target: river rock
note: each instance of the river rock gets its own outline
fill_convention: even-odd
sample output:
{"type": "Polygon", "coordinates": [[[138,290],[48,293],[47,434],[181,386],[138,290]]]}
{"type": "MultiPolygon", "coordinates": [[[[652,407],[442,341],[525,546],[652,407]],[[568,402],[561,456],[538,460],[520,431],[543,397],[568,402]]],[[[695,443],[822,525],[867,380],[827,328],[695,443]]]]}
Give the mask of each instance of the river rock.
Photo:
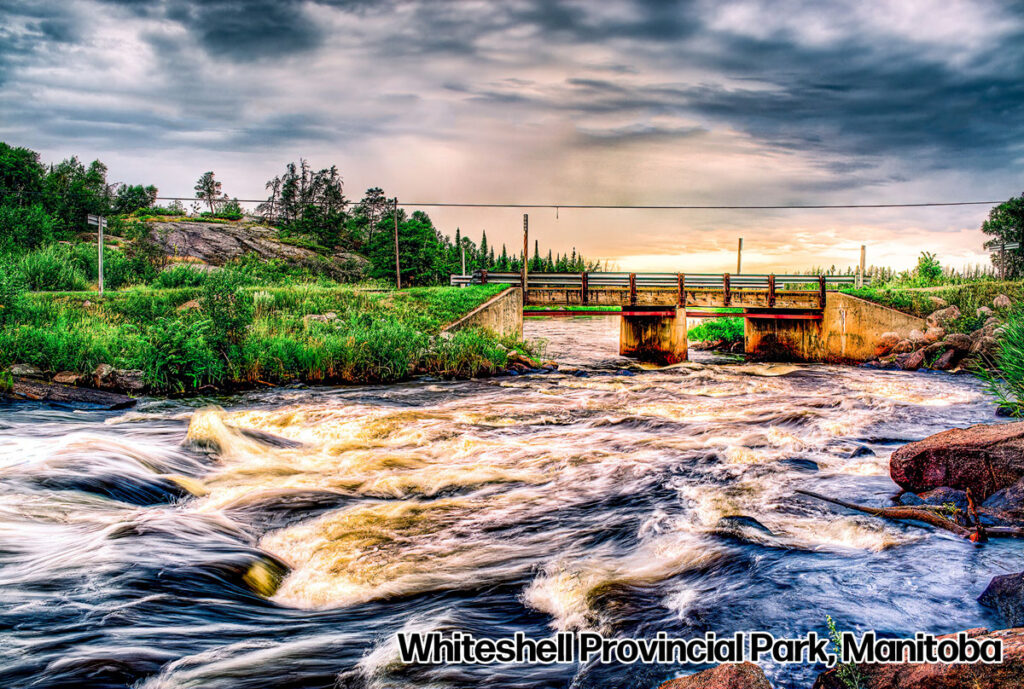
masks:
{"type": "Polygon", "coordinates": [[[923,364],[925,360],[925,354],[924,350],[919,350],[898,356],[896,360],[896,364],[901,370],[914,371],[920,368],[923,364]]]}
{"type": "Polygon", "coordinates": [[[953,333],[948,335],[944,338],[944,342],[951,347],[961,352],[969,352],[973,343],[970,336],[962,333],[953,333]]]}
{"type": "Polygon", "coordinates": [[[882,334],[879,338],[876,345],[876,356],[881,357],[891,352],[894,347],[900,342],[901,338],[897,333],[890,331],[882,334]]]}
{"type": "Polygon", "coordinates": [[[955,349],[948,349],[935,360],[930,367],[934,370],[941,371],[946,371],[955,368],[960,357],[960,353],[955,349]]]}
{"type": "Polygon", "coordinates": [[[893,452],[889,465],[891,478],[905,490],[920,493],[936,488],[949,487],[965,490],[970,488],[977,500],[984,500],[998,491],[1014,484],[1024,476],[1024,422],[994,425],[977,425],[964,429],[950,429],[906,445],[893,452]]]}
{"type": "Polygon", "coordinates": [[[31,364],[21,363],[17,363],[12,365],[8,368],[8,372],[13,376],[33,378],[43,378],[43,373],[39,368],[31,364]]]}
{"type": "Polygon", "coordinates": [[[95,368],[91,375],[94,385],[100,388],[109,387],[109,381],[114,369],[108,364],[102,363],[95,368]]]}
{"type": "Polygon", "coordinates": [[[925,333],[918,329],[912,329],[909,333],[907,339],[911,341],[915,346],[919,346],[925,342],[925,333]]]}
{"type": "Polygon", "coordinates": [[[924,504],[941,507],[942,506],[951,504],[964,513],[968,510],[968,501],[966,491],[946,487],[942,487],[918,494],[924,504]]]}
{"type": "Polygon", "coordinates": [[[902,354],[912,352],[915,348],[914,344],[908,339],[902,339],[892,348],[891,352],[897,354],[902,354]]]}
{"type": "Polygon", "coordinates": [[[77,385],[85,376],[72,371],[62,371],[53,376],[53,382],[66,385],[77,385]]]}
{"type": "Polygon", "coordinates": [[[957,318],[961,315],[960,310],[954,305],[935,311],[926,318],[926,323],[928,327],[936,327],[943,326],[948,322],[957,318]]]}
{"type": "Polygon", "coordinates": [[[945,330],[940,327],[930,327],[925,333],[924,341],[930,344],[942,340],[945,335],[945,330]]]}
{"type": "Polygon", "coordinates": [[[1009,627],[1019,627],[1024,626],[1024,572],[1019,573],[1000,575],[993,578],[977,601],[982,605],[996,610],[1005,624],[1009,627]]]}
{"type": "MultiPolygon", "coordinates": [[[[1024,629],[1019,628],[990,631],[979,628],[965,631],[966,636],[979,639],[992,638],[1001,639],[1003,644],[1003,662],[995,664],[961,664],[926,663],[859,664],[858,668],[862,678],[860,689],[1005,689],[1024,686],[1024,629]]],[[[838,667],[820,674],[814,684],[812,689],[848,689],[837,676],[838,667]]],[[[954,635],[946,635],[938,638],[950,638],[954,635]]]]}
{"type": "Polygon", "coordinates": [[[695,674],[671,680],[660,685],[659,689],[771,689],[768,679],[758,665],[748,662],[734,664],[722,664],[695,674]]]}
{"type": "Polygon", "coordinates": [[[983,510],[999,521],[1005,523],[1024,523],[1024,479],[994,493],[986,499],[982,505],[983,510]]]}
{"type": "Polygon", "coordinates": [[[990,336],[982,336],[973,343],[971,349],[971,354],[989,357],[994,357],[998,350],[998,340],[990,336]]]}
{"type": "Polygon", "coordinates": [[[1012,305],[1012,301],[1006,294],[1001,294],[996,296],[993,300],[993,304],[994,308],[999,309],[1003,309],[1008,308],[1012,305]]]}
{"type": "Polygon", "coordinates": [[[981,306],[976,309],[976,316],[981,317],[989,317],[993,315],[992,309],[986,306],[981,306]]]}
{"type": "Polygon", "coordinates": [[[136,404],[136,399],[127,396],[107,391],[76,387],[23,378],[15,378],[10,390],[0,396],[6,396],[18,400],[44,401],[76,406],[98,407],[111,410],[128,408],[136,404]]]}
{"type": "Polygon", "coordinates": [[[107,364],[99,364],[92,374],[93,383],[97,388],[134,393],[142,392],[148,385],[143,371],[135,369],[116,369],[107,364]]]}

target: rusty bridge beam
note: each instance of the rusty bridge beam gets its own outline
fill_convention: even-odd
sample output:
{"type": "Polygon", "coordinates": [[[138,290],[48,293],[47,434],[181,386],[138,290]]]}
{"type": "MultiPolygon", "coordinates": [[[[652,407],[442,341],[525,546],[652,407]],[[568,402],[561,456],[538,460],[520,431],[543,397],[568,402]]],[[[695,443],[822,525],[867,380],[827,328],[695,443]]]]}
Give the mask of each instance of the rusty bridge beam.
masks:
{"type": "Polygon", "coordinates": [[[685,307],[686,303],[685,280],[685,274],[682,273],[677,274],[678,290],[678,305],[681,307],[685,307]]]}
{"type": "Polygon", "coordinates": [[[581,272],[581,305],[587,305],[589,301],[589,297],[588,292],[589,288],[588,283],[588,271],[581,272]]]}
{"type": "Polygon", "coordinates": [[[730,306],[731,301],[730,277],[729,273],[723,273],[724,306],[730,306]]]}
{"type": "Polygon", "coordinates": [[[775,278],[774,274],[770,274],[768,278],[768,287],[769,291],[768,296],[768,303],[769,307],[774,307],[776,299],[776,291],[775,278]]]}
{"type": "Polygon", "coordinates": [[[826,303],[826,279],[824,275],[819,275],[819,307],[824,310],[826,303]]]}

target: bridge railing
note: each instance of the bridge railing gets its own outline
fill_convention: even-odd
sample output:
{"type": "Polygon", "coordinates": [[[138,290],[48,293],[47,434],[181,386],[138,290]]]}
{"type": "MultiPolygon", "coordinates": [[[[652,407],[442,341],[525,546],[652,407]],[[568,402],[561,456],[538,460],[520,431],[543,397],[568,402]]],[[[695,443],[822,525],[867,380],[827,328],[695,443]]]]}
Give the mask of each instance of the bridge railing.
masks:
{"type": "MultiPolygon", "coordinates": [[[[821,275],[805,275],[669,273],[590,272],[586,273],[528,273],[528,288],[545,289],[582,289],[585,279],[588,289],[613,288],[631,288],[632,284],[638,289],[677,289],[682,278],[687,289],[699,289],[724,291],[727,284],[730,290],[769,290],[773,278],[775,290],[810,290],[821,289],[821,275]]],[[[471,275],[451,275],[449,284],[456,286],[475,284],[521,284],[521,273],[476,271],[471,275]]],[[[857,275],[824,275],[826,290],[837,290],[857,283],[857,275]]],[[[870,284],[870,276],[864,276],[862,284],[870,284]]]]}

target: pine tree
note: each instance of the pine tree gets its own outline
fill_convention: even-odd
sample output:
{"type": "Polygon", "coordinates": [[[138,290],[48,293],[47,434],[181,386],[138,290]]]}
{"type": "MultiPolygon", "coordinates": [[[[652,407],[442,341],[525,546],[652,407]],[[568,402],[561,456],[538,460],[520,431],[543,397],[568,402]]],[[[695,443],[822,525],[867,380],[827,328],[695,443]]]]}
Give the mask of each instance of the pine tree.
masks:
{"type": "Polygon", "coordinates": [[[482,233],[482,237],[479,249],[480,260],[483,268],[490,269],[489,260],[488,246],[487,242],[486,233],[485,229],[482,233]]]}

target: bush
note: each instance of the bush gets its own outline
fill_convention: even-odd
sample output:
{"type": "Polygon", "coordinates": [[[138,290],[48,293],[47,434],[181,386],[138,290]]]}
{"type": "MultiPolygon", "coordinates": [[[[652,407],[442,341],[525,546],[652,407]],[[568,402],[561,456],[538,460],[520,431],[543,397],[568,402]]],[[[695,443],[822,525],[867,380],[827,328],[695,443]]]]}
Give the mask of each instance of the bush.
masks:
{"type": "Polygon", "coordinates": [[[70,249],[63,245],[51,245],[27,254],[20,261],[18,267],[28,289],[35,291],[75,291],[87,289],[87,279],[83,270],[73,259],[70,249]]]}
{"type": "Polygon", "coordinates": [[[37,204],[29,207],[18,207],[0,206],[0,252],[22,249],[30,249],[53,242],[56,234],[55,225],[52,219],[42,206],[37,204]]]}
{"type": "MultiPolygon", "coordinates": [[[[121,250],[108,246],[104,246],[104,288],[115,290],[126,286],[145,282],[148,275],[152,270],[146,262],[137,258],[130,258],[121,250]]],[[[90,243],[81,243],[71,248],[71,258],[82,271],[88,282],[98,282],[98,252],[96,246],[90,243]]]]}
{"type": "Polygon", "coordinates": [[[25,285],[23,277],[10,263],[0,263],[0,325],[12,323],[18,318],[23,308],[25,285]]]}
{"type": "Polygon", "coordinates": [[[169,288],[198,287],[204,283],[208,275],[206,271],[193,267],[187,264],[176,264],[159,272],[151,284],[156,288],[169,288]]]}
{"type": "Polygon", "coordinates": [[[253,319],[253,296],[242,289],[247,283],[244,275],[228,270],[221,270],[208,275],[202,286],[199,302],[203,313],[211,322],[209,338],[212,344],[223,352],[228,346],[240,343],[253,319]]]}
{"type": "Polygon", "coordinates": [[[144,362],[142,366],[151,385],[158,389],[180,392],[219,382],[224,378],[225,362],[209,341],[210,323],[208,319],[194,320],[186,324],[176,319],[160,317],[147,330],[145,337],[148,346],[143,355],[144,362]]]}
{"type": "Polygon", "coordinates": [[[744,340],[744,318],[714,318],[703,321],[688,332],[688,339],[695,341],[713,341],[722,340],[726,342],[735,342],[744,340]]]}
{"type": "Polygon", "coordinates": [[[934,253],[923,251],[919,257],[917,266],[914,272],[916,282],[923,286],[933,286],[939,284],[943,277],[943,270],[934,253]]]}

